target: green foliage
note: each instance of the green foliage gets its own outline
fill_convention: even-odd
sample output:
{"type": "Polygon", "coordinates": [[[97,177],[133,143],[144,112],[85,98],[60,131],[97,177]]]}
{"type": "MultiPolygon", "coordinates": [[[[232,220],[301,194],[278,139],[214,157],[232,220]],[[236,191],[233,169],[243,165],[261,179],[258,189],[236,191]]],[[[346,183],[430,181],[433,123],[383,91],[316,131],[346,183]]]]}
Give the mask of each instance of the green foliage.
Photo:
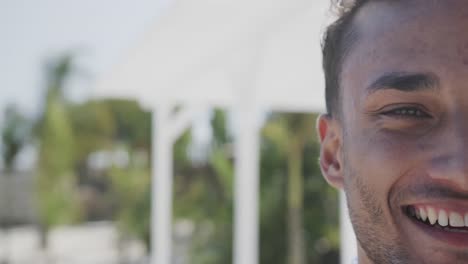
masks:
{"type": "Polygon", "coordinates": [[[65,54],[55,59],[50,60],[47,65],[46,72],[47,82],[46,99],[45,97],[46,104],[51,101],[59,101],[64,102],[65,99],[64,94],[65,86],[66,82],[70,76],[73,71],[73,54],[65,54]]]}
{"type": "Polygon", "coordinates": [[[85,103],[77,105],[70,105],[68,110],[70,121],[73,131],[75,131],[74,135],[75,147],[75,156],[77,160],[85,160],[89,154],[97,150],[108,149],[112,147],[112,141],[116,128],[115,119],[106,102],[100,101],[89,101],[85,103]]]}
{"type": "Polygon", "coordinates": [[[130,159],[128,165],[124,167],[114,166],[104,172],[104,176],[109,182],[110,188],[109,192],[102,194],[115,205],[112,217],[117,223],[123,239],[130,237],[137,238],[144,242],[148,250],[150,241],[151,175],[149,159],[149,154],[151,146],[151,114],[143,110],[135,101],[110,99],[112,100],[91,101],[74,109],[74,125],[80,132],[76,139],[80,146],[77,151],[82,158],[87,158],[88,154],[106,149],[112,152],[123,146],[130,159]]]}
{"type": "Polygon", "coordinates": [[[139,104],[137,102],[130,100],[125,100],[113,99],[111,100],[105,100],[104,102],[111,113],[112,116],[115,123],[115,127],[114,131],[113,140],[119,142],[125,142],[130,145],[131,148],[143,148],[149,151],[151,144],[150,145],[151,135],[151,113],[147,111],[143,111],[139,104]]]}
{"type": "Polygon", "coordinates": [[[224,111],[217,109],[213,111],[213,116],[211,120],[211,125],[213,136],[212,141],[214,146],[221,147],[232,142],[232,140],[228,132],[227,127],[226,115],[224,111]]]}
{"type": "Polygon", "coordinates": [[[141,166],[137,160],[138,154],[131,153],[130,165],[126,168],[112,168],[109,174],[111,180],[114,196],[117,200],[118,208],[116,218],[118,226],[124,236],[132,236],[145,242],[148,250],[150,245],[150,211],[151,193],[150,195],[151,178],[150,169],[146,166],[141,166]]]}
{"type": "MultiPolygon", "coordinates": [[[[48,86],[43,112],[36,127],[39,155],[37,191],[41,223],[46,227],[75,221],[83,215],[78,189],[84,184],[96,184],[90,178],[97,177],[110,187],[101,189],[102,197],[113,201],[112,216],[117,223],[123,237],[135,237],[145,242],[149,249],[150,238],[151,166],[150,158],[151,140],[151,113],[143,110],[136,102],[125,100],[109,100],[91,101],[74,106],[64,98],[64,84],[73,67],[71,57],[66,56],[49,67],[48,86]],[[91,154],[105,150],[112,151],[123,145],[130,158],[129,166],[115,166],[96,172],[87,167],[87,160],[91,154]]],[[[269,116],[261,135],[260,172],[260,263],[277,264],[283,263],[296,264],[303,257],[305,263],[332,263],[337,261],[337,251],[339,243],[338,228],[337,192],[330,188],[322,178],[317,162],[319,149],[315,133],[315,115],[303,114],[274,114],[269,116]],[[304,247],[303,251],[292,251],[299,247],[304,247]],[[302,257],[292,259],[292,255],[302,257]]],[[[191,263],[209,264],[232,263],[234,170],[233,165],[232,138],[227,127],[226,113],[221,110],[214,110],[211,121],[212,139],[204,160],[192,161],[189,151],[193,145],[191,131],[184,133],[174,145],[174,219],[190,219],[195,225],[194,236],[192,240],[191,263]]],[[[23,141],[13,137],[22,125],[19,117],[10,115],[11,124],[3,132],[4,146],[10,144],[8,154],[4,153],[4,157],[14,157],[23,141]]]]}
{"type": "Polygon", "coordinates": [[[286,155],[279,146],[279,145],[265,137],[262,137],[260,164],[260,257],[260,263],[286,263],[287,233],[286,211],[287,207],[286,202],[286,196],[287,178],[284,176],[287,174],[286,155]]]}
{"type": "MultiPolygon", "coordinates": [[[[269,117],[261,135],[260,222],[260,263],[277,264],[288,263],[288,243],[290,207],[298,204],[303,225],[297,227],[302,235],[305,248],[304,255],[305,263],[336,263],[338,259],[338,237],[337,194],[321,177],[317,161],[319,147],[315,135],[315,115],[295,114],[274,114],[269,117]],[[291,177],[300,177],[300,183],[290,190],[291,177]],[[296,167],[291,172],[291,166],[296,167]],[[292,191],[294,200],[290,197],[292,191]],[[299,172],[295,172],[298,166],[299,172]]],[[[192,263],[232,263],[233,199],[233,187],[234,177],[232,153],[232,141],[226,130],[226,119],[224,111],[216,110],[213,114],[212,123],[212,142],[206,162],[194,164],[177,162],[186,159],[183,149],[189,146],[187,138],[180,138],[175,147],[176,174],[174,214],[176,218],[192,219],[196,225],[192,248],[192,263]],[[183,164],[186,168],[177,167],[183,164]]]]}
{"type": "Polygon", "coordinates": [[[174,145],[173,150],[173,154],[174,166],[175,174],[178,175],[187,173],[187,170],[191,170],[192,166],[192,164],[189,155],[189,148],[192,142],[192,138],[191,131],[189,130],[184,133],[179,138],[174,145]]]}
{"type": "Polygon", "coordinates": [[[3,128],[1,133],[2,145],[2,156],[4,164],[6,171],[12,171],[14,163],[16,157],[21,150],[24,145],[27,144],[30,136],[30,122],[25,116],[21,114],[15,106],[10,105],[6,108],[4,117],[3,128]]]}
{"type": "Polygon", "coordinates": [[[260,263],[296,263],[289,259],[288,245],[299,240],[289,237],[290,242],[284,238],[291,236],[291,232],[298,232],[302,235],[305,251],[303,255],[305,263],[337,263],[339,242],[337,217],[338,209],[337,192],[328,186],[321,176],[317,161],[319,148],[314,129],[316,116],[308,114],[274,114],[269,117],[263,131],[261,157],[261,247],[260,263]],[[300,217],[301,221],[293,225],[294,217],[300,217]],[[300,172],[296,171],[298,165],[300,172]]]}
{"type": "Polygon", "coordinates": [[[79,219],[81,214],[76,182],[76,177],[74,169],[75,153],[75,149],[74,132],[70,121],[68,109],[68,103],[64,97],[64,86],[68,77],[70,76],[72,67],[72,58],[68,54],[51,62],[48,66],[47,87],[42,116],[39,119],[35,128],[39,151],[39,158],[37,166],[37,181],[36,186],[39,221],[43,231],[42,242],[44,247],[47,242],[46,233],[51,227],[57,225],[73,223],[79,219]]]}
{"type": "Polygon", "coordinates": [[[42,127],[40,142],[38,173],[38,189],[39,213],[42,225],[47,228],[55,225],[69,223],[77,219],[79,212],[76,202],[76,187],[73,167],[74,155],[74,143],[72,130],[64,106],[61,102],[54,100],[50,100],[46,108],[44,123],[42,127]]]}
{"type": "Polygon", "coordinates": [[[193,242],[191,263],[209,264],[230,263],[232,256],[232,244],[233,176],[233,166],[231,156],[231,140],[226,128],[226,120],[225,113],[220,110],[215,110],[211,121],[213,137],[206,160],[195,164],[191,162],[185,163],[185,169],[177,169],[178,160],[187,158],[181,148],[187,148],[190,144],[184,136],[178,140],[174,148],[174,155],[176,167],[174,217],[177,218],[190,219],[195,222],[195,229],[193,242]]]}

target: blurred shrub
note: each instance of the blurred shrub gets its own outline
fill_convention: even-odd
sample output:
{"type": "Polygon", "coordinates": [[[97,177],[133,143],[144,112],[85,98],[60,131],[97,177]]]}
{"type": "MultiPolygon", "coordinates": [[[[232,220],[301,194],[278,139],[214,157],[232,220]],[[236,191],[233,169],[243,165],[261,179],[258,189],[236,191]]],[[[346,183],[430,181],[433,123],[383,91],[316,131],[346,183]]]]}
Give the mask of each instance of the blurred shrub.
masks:
{"type": "MultiPolygon", "coordinates": [[[[125,100],[101,100],[75,104],[67,100],[64,95],[65,81],[73,69],[70,57],[64,56],[49,67],[48,82],[43,111],[35,128],[39,149],[38,180],[39,207],[41,224],[46,230],[54,225],[72,222],[78,220],[96,220],[113,219],[118,224],[122,239],[133,237],[143,240],[149,249],[151,177],[151,113],[143,110],[136,102],[125,100]]],[[[338,203],[337,192],[330,188],[322,178],[317,162],[319,148],[315,133],[315,114],[285,114],[275,113],[267,116],[265,125],[261,133],[260,229],[260,263],[276,264],[333,263],[338,263],[338,203]]],[[[233,141],[228,129],[226,113],[218,109],[213,111],[211,122],[212,142],[195,159],[191,131],[184,133],[177,141],[174,147],[174,219],[189,219],[194,226],[190,255],[190,263],[230,263],[232,258],[233,220],[233,185],[234,179],[232,146],[233,141]]],[[[9,139],[7,133],[3,136],[5,141],[9,139]]],[[[18,148],[12,145],[11,152],[18,148]]]]}

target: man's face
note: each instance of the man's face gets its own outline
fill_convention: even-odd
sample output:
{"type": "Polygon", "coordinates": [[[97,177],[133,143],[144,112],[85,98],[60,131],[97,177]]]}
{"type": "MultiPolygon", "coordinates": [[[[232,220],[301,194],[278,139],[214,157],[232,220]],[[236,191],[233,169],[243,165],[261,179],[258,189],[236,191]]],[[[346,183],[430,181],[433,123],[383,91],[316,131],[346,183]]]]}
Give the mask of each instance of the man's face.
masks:
{"type": "Polygon", "coordinates": [[[321,163],[323,172],[328,181],[337,186],[343,186],[347,196],[352,221],[359,243],[360,260],[364,263],[468,263],[468,226],[468,192],[468,0],[451,0],[437,1],[415,0],[411,1],[392,1],[367,4],[359,13],[354,21],[357,32],[357,38],[344,62],[340,81],[342,111],[339,118],[322,117],[318,124],[322,142],[321,163]]]}

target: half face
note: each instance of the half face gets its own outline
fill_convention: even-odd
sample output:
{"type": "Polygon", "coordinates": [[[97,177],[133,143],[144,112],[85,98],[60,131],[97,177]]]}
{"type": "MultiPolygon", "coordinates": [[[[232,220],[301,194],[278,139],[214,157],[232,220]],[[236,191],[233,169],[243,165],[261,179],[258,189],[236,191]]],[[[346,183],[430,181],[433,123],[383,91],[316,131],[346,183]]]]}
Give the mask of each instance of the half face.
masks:
{"type": "Polygon", "coordinates": [[[341,76],[342,114],[339,120],[323,117],[319,122],[322,144],[321,162],[323,173],[329,181],[336,185],[344,185],[353,224],[358,239],[360,263],[468,263],[468,0],[451,0],[437,1],[415,0],[411,1],[380,1],[368,4],[360,11],[355,20],[357,38],[344,62],[341,76]]]}

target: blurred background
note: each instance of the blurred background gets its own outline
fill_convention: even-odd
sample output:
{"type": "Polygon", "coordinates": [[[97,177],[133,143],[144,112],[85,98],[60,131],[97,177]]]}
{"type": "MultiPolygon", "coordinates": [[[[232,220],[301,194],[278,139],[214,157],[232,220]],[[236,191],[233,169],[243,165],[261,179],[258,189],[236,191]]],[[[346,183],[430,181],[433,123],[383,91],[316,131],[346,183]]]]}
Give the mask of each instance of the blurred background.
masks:
{"type": "Polygon", "coordinates": [[[189,126],[173,143],[172,238],[172,264],[233,263],[236,143],[242,121],[237,102],[250,102],[249,107],[259,114],[258,144],[259,198],[259,264],[340,263],[339,193],[327,185],[321,176],[317,161],[319,149],[315,127],[316,114],[323,109],[323,82],[320,67],[320,37],[327,20],[328,1],[204,0],[114,1],[0,0],[0,82],[2,86],[0,90],[0,264],[38,263],[69,264],[150,263],[151,235],[151,192],[154,130],[152,123],[155,105],[165,103],[175,113],[189,105],[198,109],[189,126]]]}

